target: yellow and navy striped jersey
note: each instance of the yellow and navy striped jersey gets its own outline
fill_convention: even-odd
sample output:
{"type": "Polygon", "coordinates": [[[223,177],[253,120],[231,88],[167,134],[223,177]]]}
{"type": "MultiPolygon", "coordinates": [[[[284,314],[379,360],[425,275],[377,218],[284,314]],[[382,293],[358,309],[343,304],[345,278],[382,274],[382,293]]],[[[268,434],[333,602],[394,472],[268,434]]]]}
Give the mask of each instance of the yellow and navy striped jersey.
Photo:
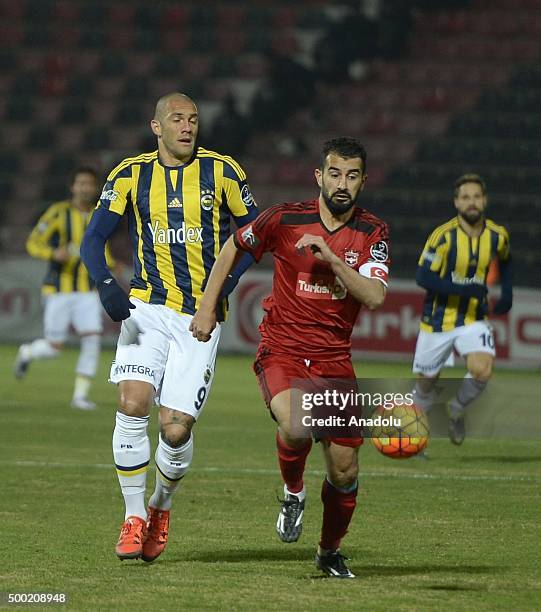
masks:
{"type": "MultiPolygon", "coordinates": [[[[27,239],[26,247],[29,254],[33,257],[49,261],[49,267],[41,289],[44,294],[78,292],[88,292],[94,288],[94,283],[90,277],[80,257],[80,248],[84,232],[94,211],[83,212],[66,200],[54,203],[43,214],[27,239]],[[53,261],[53,252],[60,247],[66,247],[70,255],[68,261],[64,263],[53,261]]],[[[106,246],[106,258],[109,265],[115,264],[106,246]]]]}
{"type": "MultiPolygon", "coordinates": [[[[491,261],[496,257],[501,261],[507,261],[510,255],[509,234],[505,228],[487,219],[483,230],[479,237],[472,238],[459,226],[458,217],[436,228],[429,237],[421,254],[418,265],[438,274],[442,278],[457,284],[476,283],[485,284],[491,261]]],[[[428,291],[424,302],[420,328],[425,331],[432,332],[450,331],[459,326],[466,325],[487,318],[487,301],[428,291]]]]}
{"type": "MultiPolygon", "coordinates": [[[[148,303],[165,305],[178,312],[192,315],[196,312],[212,267],[219,252],[230,234],[230,221],[232,217],[240,227],[257,215],[257,209],[243,170],[232,158],[197,146],[190,161],[179,167],[169,167],[162,164],[157,151],[125,159],[108,176],[98,206],[120,215],[127,214],[133,251],[134,273],[131,283],[130,295],[148,303]]],[[[225,309],[225,301],[219,309],[225,309]]],[[[225,311],[218,314],[222,319],[225,311]]]]}

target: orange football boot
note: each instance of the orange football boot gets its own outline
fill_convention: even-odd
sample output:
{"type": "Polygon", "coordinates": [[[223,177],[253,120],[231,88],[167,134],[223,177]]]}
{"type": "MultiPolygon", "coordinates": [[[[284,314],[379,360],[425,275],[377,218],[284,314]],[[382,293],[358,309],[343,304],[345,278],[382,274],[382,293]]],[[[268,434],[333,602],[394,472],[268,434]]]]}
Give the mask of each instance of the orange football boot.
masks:
{"type": "Polygon", "coordinates": [[[147,529],[145,520],[137,516],[129,516],[122,526],[118,542],[115,549],[116,554],[121,560],[128,559],[136,559],[142,556],[143,544],[146,538],[147,533],[147,529]]]}
{"type": "Polygon", "coordinates": [[[142,558],[145,562],[150,562],[156,559],[163,551],[167,543],[169,529],[170,511],[157,509],[149,506],[148,511],[148,535],[143,545],[142,558]]]}

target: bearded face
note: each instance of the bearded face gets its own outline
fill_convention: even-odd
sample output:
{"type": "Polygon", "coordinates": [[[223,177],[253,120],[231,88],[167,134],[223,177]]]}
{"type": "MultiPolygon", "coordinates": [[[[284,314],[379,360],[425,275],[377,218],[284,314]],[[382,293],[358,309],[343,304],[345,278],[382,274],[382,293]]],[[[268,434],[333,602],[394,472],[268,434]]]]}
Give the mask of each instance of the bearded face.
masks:
{"type": "Polygon", "coordinates": [[[460,217],[470,225],[474,225],[484,218],[487,204],[487,199],[481,186],[477,183],[472,182],[461,185],[455,198],[455,206],[460,217]]]}
{"type": "Polygon", "coordinates": [[[345,159],[331,152],[327,157],[323,170],[316,171],[316,177],[321,189],[321,195],[329,211],[335,216],[339,216],[348,212],[358,201],[367,176],[363,173],[362,160],[358,158],[345,159]]]}

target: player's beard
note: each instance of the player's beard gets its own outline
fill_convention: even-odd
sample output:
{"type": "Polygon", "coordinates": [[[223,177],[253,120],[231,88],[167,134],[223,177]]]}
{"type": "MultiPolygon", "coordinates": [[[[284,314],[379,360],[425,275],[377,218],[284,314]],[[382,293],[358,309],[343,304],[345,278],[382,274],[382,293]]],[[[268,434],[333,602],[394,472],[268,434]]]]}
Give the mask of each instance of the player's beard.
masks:
{"type": "Polygon", "coordinates": [[[322,191],[322,196],[327,207],[333,216],[339,216],[348,212],[352,207],[356,205],[360,191],[353,198],[347,190],[337,190],[331,196],[327,190],[323,188],[322,191]],[[348,196],[348,199],[340,200],[332,200],[338,194],[344,194],[348,196]]]}
{"type": "Polygon", "coordinates": [[[484,216],[484,210],[475,209],[471,209],[463,212],[459,212],[459,214],[463,219],[467,223],[472,226],[477,224],[484,216]]]}

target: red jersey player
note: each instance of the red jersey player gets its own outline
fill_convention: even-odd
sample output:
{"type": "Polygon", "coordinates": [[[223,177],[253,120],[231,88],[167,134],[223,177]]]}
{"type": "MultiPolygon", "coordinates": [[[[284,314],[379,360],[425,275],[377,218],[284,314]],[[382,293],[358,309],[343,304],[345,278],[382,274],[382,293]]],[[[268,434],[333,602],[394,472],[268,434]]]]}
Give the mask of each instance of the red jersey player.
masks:
{"type": "MultiPolygon", "coordinates": [[[[389,260],[387,225],[372,214],[356,205],[366,180],[366,151],[356,139],[338,138],[324,143],[321,168],[315,170],[315,177],[320,188],[319,198],[311,201],[276,205],[259,215],[257,219],[240,229],[228,240],[216,261],[198,311],[194,317],[190,328],[195,338],[207,342],[216,323],[215,308],[224,281],[243,251],[248,251],[258,261],[266,250],[273,254],[275,265],[272,293],[264,302],[265,317],[260,327],[261,339],[254,367],[264,398],[278,426],[276,438],[279,463],[284,482],[284,499],[277,523],[278,536],[285,542],[295,542],[301,534],[305,495],[303,476],[305,462],[312,445],[311,439],[295,437],[291,427],[291,391],[294,380],[355,379],[350,355],[351,333],[361,307],[376,308],[383,303],[386,290],[389,260]]],[[[356,505],[358,465],[357,454],[362,441],[360,437],[340,438],[330,436],[321,440],[328,473],[322,487],[323,519],[321,538],[316,557],[316,566],[331,577],[353,578],[339,550],[341,540],[346,533],[356,505]]]]}

